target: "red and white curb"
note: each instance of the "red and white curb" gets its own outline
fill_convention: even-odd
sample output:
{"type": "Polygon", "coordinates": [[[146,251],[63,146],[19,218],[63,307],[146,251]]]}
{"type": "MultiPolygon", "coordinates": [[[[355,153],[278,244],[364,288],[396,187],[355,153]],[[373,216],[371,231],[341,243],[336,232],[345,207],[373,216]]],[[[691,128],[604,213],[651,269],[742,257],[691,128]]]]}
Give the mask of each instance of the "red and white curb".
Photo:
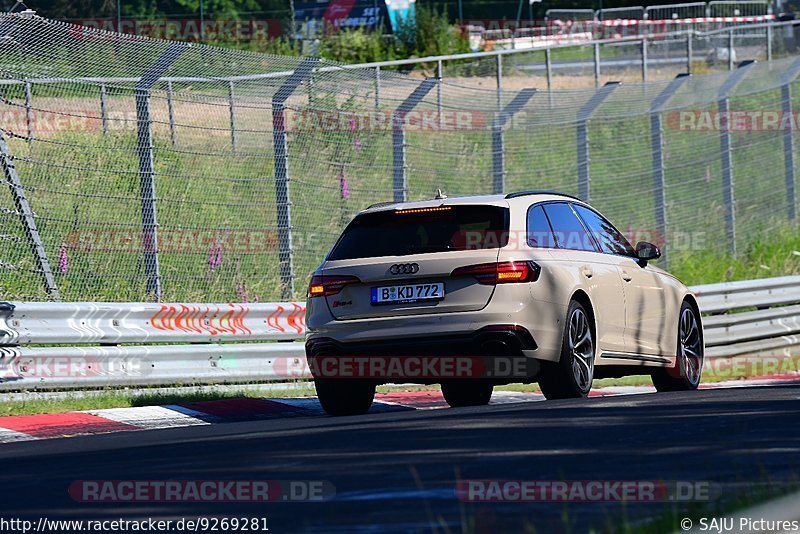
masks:
{"type": "MultiPolygon", "coordinates": [[[[0,417],[0,443],[5,443],[128,431],[151,430],[292,417],[324,416],[324,412],[315,397],[273,399],[245,398],[208,401],[171,405],[105,409],[74,412],[0,417]]],[[[446,408],[447,404],[438,390],[378,394],[370,412],[374,413],[446,408]]],[[[800,372],[772,376],[703,384],[700,389],[716,389],[786,384],[800,380],[800,372]]],[[[545,398],[539,393],[503,391],[495,391],[490,404],[497,405],[541,401],[545,398]]],[[[653,386],[612,386],[591,391],[590,397],[615,396],[655,392],[653,386]]]]}

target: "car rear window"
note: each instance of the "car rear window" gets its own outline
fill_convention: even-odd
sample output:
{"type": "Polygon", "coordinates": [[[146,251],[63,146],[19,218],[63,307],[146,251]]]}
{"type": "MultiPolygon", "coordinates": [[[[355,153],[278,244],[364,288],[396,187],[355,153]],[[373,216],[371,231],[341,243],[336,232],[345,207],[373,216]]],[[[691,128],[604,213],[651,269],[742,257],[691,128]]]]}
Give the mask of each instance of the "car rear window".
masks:
{"type": "Polygon", "coordinates": [[[362,214],[356,217],[347,227],[329,255],[328,260],[337,260],[389,256],[399,256],[423,253],[499,248],[508,244],[508,209],[496,206],[476,205],[460,205],[415,209],[382,211],[362,214]]]}

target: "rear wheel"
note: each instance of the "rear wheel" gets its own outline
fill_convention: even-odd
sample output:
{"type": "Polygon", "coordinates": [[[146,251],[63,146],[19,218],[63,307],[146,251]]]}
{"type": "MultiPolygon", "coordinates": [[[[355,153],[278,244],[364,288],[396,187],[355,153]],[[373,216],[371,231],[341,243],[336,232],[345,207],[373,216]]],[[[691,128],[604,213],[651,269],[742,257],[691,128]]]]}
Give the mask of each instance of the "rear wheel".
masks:
{"type": "Polygon", "coordinates": [[[582,304],[576,301],[571,301],[567,314],[567,319],[564,330],[561,355],[558,362],[549,362],[542,367],[539,382],[540,387],[546,399],[580,398],[588,395],[592,385],[593,378],[595,351],[594,338],[592,321],[582,304]]]}
{"type": "Polygon", "coordinates": [[[668,391],[683,391],[697,389],[700,381],[704,356],[703,351],[703,346],[700,328],[700,321],[695,311],[688,302],[683,302],[679,316],[676,364],[672,367],[655,370],[652,374],[653,383],[657,391],[661,392],[668,391]]]}
{"type": "Polygon", "coordinates": [[[325,412],[334,416],[358,415],[367,413],[373,403],[376,386],[373,382],[365,380],[319,379],[315,379],[315,385],[318,398],[325,412]]]}
{"type": "Polygon", "coordinates": [[[491,398],[493,390],[493,384],[486,380],[478,379],[465,379],[456,381],[446,381],[441,384],[442,393],[446,401],[450,407],[459,407],[487,405],[491,398]]]}

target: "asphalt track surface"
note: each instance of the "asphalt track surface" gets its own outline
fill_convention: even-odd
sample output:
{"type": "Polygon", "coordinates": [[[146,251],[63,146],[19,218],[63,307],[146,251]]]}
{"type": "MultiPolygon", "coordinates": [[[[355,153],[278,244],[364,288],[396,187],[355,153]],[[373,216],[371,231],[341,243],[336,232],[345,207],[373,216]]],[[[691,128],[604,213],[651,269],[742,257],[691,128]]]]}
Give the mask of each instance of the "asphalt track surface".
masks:
{"type": "Polygon", "coordinates": [[[454,496],[456,479],[605,480],[664,480],[712,481],[720,485],[723,496],[769,477],[788,478],[800,470],[800,381],[787,385],[497,405],[472,408],[392,412],[340,418],[324,417],[294,418],[2,444],[0,448],[2,467],[0,498],[4,517],[97,519],[232,516],[266,517],[270,532],[516,532],[565,532],[564,517],[572,524],[571,532],[586,532],[590,527],[615,530],[625,514],[632,525],[679,505],[664,503],[465,503],[454,496]],[[336,497],[328,502],[212,503],[82,503],[72,500],[66,490],[73,481],[90,479],[141,480],[186,479],[227,479],[328,480],[336,487],[336,497]]]}

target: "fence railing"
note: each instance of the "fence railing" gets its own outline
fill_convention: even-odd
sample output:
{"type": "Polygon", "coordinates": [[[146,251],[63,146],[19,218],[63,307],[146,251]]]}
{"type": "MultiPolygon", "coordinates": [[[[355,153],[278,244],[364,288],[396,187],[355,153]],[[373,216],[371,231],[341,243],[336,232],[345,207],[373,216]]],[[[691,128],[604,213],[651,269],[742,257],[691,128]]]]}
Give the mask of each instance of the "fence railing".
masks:
{"type": "MultiPolygon", "coordinates": [[[[795,111],[800,105],[795,85],[800,61],[793,57],[760,63],[741,61],[747,49],[739,49],[739,62],[729,53],[722,72],[673,78],[686,73],[698,41],[720,35],[729,47],[734,31],[698,34],[680,43],[680,64],[666,79],[639,83],[603,83],[596,89],[561,90],[546,83],[547,62],[522,60],[534,52],[506,50],[422,59],[438,66],[436,78],[405,76],[389,69],[420,59],[346,66],[312,58],[276,57],[184,43],[162,42],[97,31],[34,17],[0,16],[0,292],[9,300],[168,301],[172,302],[293,300],[354,213],[373,202],[430,198],[440,188],[449,195],[494,194],[536,188],[583,195],[614,222],[625,227],[632,241],[644,239],[664,246],[665,258],[671,260],[684,252],[735,251],[777,228],[796,222],[795,111]],[[446,73],[443,63],[475,69],[474,77],[446,73]],[[740,129],[733,116],[753,121],[740,129]],[[485,85],[468,86],[470,78],[485,85]]],[[[634,61],[618,55],[607,57],[605,47],[636,46],[647,61],[667,60],[657,40],[643,42],[638,37],[604,41],[582,51],[594,56],[568,60],[592,71],[593,65],[634,61]]],[[[616,73],[595,68],[589,76],[598,82],[617,82],[616,73]]]]}
{"type": "MultiPolygon", "coordinates": [[[[290,342],[305,335],[304,304],[296,302],[263,304],[214,304],[182,303],[168,304],[129,303],[7,303],[0,303],[0,390],[139,385],[162,385],[290,380],[310,378],[302,342],[290,342]]],[[[692,287],[703,315],[706,356],[712,358],[779,351],[800,344],[800,275],[692,287]]]]}

